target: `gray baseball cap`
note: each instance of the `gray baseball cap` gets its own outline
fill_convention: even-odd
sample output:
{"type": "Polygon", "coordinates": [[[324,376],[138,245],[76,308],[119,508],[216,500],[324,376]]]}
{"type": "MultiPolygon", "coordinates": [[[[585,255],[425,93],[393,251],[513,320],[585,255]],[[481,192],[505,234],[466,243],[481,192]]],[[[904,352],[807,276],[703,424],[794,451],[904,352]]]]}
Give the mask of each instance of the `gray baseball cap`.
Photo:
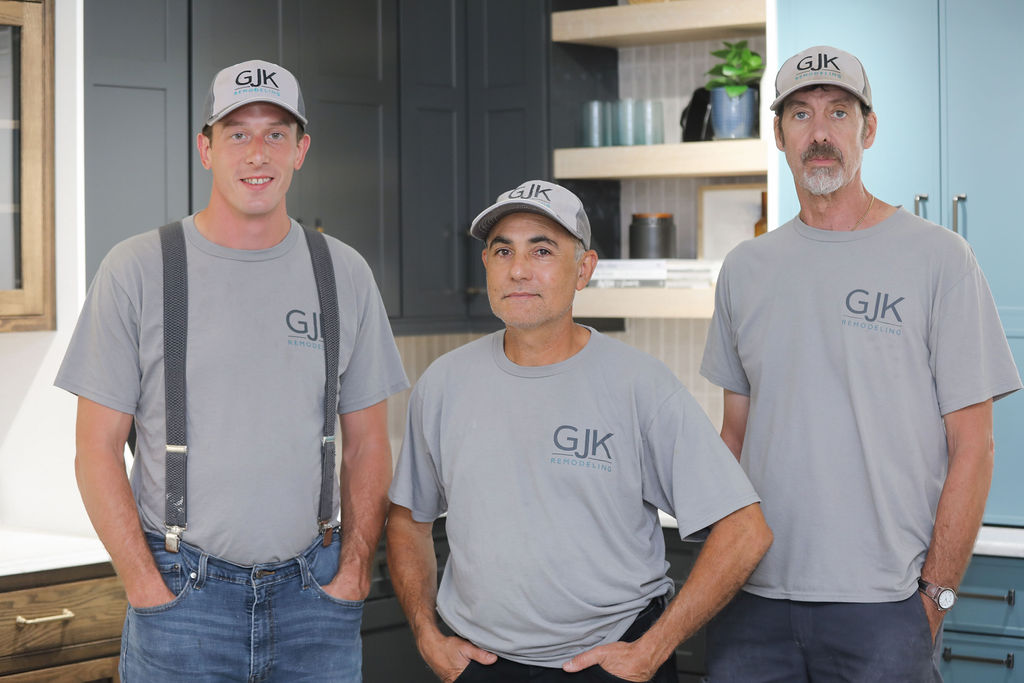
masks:
{"type": "Polygon", "coordinates": [[[303,98],[297,79],[286,69],[270,62],[259,60],[250,60],[222,69],[213,79],[205,102],[204,113],[205,125],[212,125],[234,110],[254,102],[266,102],[279,106],[294,115],[305,128],[307,122],[303,98]]]}
{"type": "Polygon", "coordinates": [[[795,91],[813,85],[830,85],[844,89],[857,96],[867,107],[872,108],[871,90],[865,70],[861,62],[851,54],[830,46],[813,46],[805,49],[786,60],[778,72],[775,83],[776,97],[770,107],[774,111],[778,112],[786,98],[795,91]]]}
{"type": "Polygon", "coordinates": [[[533,213],[549,217],[562,226],[583,243],[585,249],[590,249],[591,229],[589,221],[581,201],[574,193],[557,184],[541,180],[529,180],[515,188],[499,195],[495,203],[480,213],[474,220],[469,231],[473,237],[485,241],[490,230],[500,219],[509,214],[519,212],[533,213]]]}

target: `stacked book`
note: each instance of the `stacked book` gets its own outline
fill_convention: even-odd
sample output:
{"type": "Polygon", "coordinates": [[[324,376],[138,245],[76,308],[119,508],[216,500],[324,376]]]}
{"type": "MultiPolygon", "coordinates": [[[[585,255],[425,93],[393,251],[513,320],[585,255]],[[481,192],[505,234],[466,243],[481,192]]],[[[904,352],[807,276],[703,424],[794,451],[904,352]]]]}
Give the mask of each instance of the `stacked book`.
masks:
{"type": "Polygon", "coordinates": [[[671,288],[706,288],[714,286],[722,261],[695,259],[601,259],[598,263],[588,286],[598,288],[625,288],[648,287],[671,288]]]}

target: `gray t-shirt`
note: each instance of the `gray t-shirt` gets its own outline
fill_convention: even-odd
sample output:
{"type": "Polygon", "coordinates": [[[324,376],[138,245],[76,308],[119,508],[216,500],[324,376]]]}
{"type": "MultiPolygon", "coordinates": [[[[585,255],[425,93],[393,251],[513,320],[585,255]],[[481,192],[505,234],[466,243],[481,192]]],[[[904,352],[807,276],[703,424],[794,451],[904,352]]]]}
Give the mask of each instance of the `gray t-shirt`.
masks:
{"type": "Polygon", "coordinates": [[[715,310],[700,372],[723,388],[751,397],[741,463],[763,499],[762,509],[774,534],[773,544],[744,589],[764,597],[812,601],[877,602],[901,600],[913,594],[931,538],[935,511],[946,473],[947,451],[942,415],[1019,389],[1021,384],[987,284],[968,244],[959,236],[901,210],[883,222],[861,231],[837,232],[814,229],[795,219],[771,233],[740,244],[726,258],[718,281],[715,310]]]}
{"type": "MultiPolygon", "coordinates": [[[[189,314],[186,376],[188,455],[187,502],[188,527],[182,538],[212,554],[243,565],[289,559],[305,549],[316,536],[320,484],[320,445],[323,421],[324,359],[317,292],[305,238],[296,222],[282,242],[265,250],[234,250],[214,244],[200,235],[190,217],[183,219],[188,263],[189,314]]],[[[130,480],[144,528],[162,535],[164,519],[165,403],[164,398],[162,266],[159,236],[154,230],[123,241],[111,250],[95,276],[55,385],[136,418],[138,443],[130,480]]],[[[408,386],[373,276],[364,260],[349,246],[328,237],[336,275],[340,317],[339,392],[337,411],[344,414],[365,408],[408,386]]]]}
{"type": "Polygon", "coordinates": [[[411,509],[415,521],[428,522],[445,512],[450,553],[437,598],[439,615],[458,633],[483,648],[518,662],[556,667],[587,648],[618,639],[650,599],[671,592],[657,508],[677,516],[681,537],[692,535],[759,498],[693,397],[662,363],[624,344],[593,331],[582,351],[560,363],[538,367],[515,366],[503,353],[503,331],[484,337],[442,356],[429,367],[412,391],[406,436],[390,492],[391,501],[411,509]]]}

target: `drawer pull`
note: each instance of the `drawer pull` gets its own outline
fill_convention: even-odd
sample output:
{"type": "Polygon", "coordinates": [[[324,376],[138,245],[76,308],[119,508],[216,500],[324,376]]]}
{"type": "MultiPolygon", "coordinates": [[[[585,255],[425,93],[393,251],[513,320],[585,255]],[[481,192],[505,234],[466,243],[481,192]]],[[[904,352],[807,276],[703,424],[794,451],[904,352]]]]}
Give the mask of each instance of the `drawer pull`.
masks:
{"type": "Polygon", "coordinates": [[[51,616],[31,619],[27,619],[18,615],[15,620],[17,627],[23,627],[28,625],[52,622],[71,620],[76,616],[71,610],[64,608],[60,614],[51,616]]]}
{"type": "Polygon", "coordinates": [[[1014,669],[1014,654],[1008,652],[1005,659],[1000,659],[953,654],[951,647],[944,647],[942,657],[944,661],[948,662],[954,660],[996,664],[1003,666],[1008,669],[1014,669]]]}
{"type": "Polygon", "coordinates": [[[1010,606],[1015,606],[1015,589],[1009,589],[1005,595],[993,594],[969,593],[963,592],[959,593],[959,597],[966,598],[989,600],[1002,602],[1006,602],[1010,606]]]}

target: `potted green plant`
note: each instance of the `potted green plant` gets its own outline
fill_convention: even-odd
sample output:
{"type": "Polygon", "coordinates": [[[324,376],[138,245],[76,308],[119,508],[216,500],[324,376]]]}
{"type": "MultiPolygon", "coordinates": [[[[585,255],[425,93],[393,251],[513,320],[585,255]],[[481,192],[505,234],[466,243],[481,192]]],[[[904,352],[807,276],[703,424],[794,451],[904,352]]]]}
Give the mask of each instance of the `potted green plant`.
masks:
{"type": "Polygon", "coordinates": [[[726,48],[713,51],[709,54],[722,60],[706,73],[711,77],[705,86],[711,92],[712,120],[716,139],[746,138],[752,136],[757,108],[757,89],[750,87],[758,84],[764,71],[764,64],[760,55],[750,50],[746,39],[733,43],[723,41],[726,48]]]}

